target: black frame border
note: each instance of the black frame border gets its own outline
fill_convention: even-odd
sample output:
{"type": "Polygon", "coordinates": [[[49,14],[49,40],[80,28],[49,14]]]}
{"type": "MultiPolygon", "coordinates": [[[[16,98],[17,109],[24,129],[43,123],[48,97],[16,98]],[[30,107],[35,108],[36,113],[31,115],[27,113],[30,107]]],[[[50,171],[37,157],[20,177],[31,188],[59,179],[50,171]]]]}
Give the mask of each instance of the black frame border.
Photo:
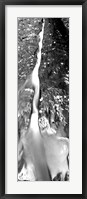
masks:
{"type": "Polygon", "coordinates": [[[0,198],[3,199],[15,199],[20,198],[18,199],[24,198],[22,199],[29,198],[42,198],[44,199],[49,198],[54,199],[52,198],[67,199],[86,199],[87,197],[87,188],[86,190],[87,184],[87,157],[86,153],[87,149],[87,121],[86,123],[87,115],[87,102],[86,104],[87,98],[87,75],[86,77],[87,71],[87,22],[87,0],[0,0],[0,131],[1,129],[0,136],[0,198]],[[47,194],[42,195],[32,194],[5,194],[5,5],[82,5],[82,194],[59,194],[53,195],[55,194],[49,195],[51,194],[45,195],[47,194]]]}

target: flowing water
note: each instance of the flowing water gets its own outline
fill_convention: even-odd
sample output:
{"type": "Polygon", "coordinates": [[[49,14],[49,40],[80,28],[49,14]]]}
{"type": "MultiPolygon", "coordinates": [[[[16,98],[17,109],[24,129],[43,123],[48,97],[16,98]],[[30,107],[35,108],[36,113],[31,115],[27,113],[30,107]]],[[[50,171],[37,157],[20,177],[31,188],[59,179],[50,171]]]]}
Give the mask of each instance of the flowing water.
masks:
{"type": "Polygon", "coordinates": [[[34,92],[35,90],[33,101],[33,109],[32,113],[31,118],[29,129],[29,131],[27,137],[27,147],[25,151],[26,163],[27,165],[28,163],[28,150],[29,152],[31,151],[33,161],[35,168],[35,173],[37,180],[42,181],[49,181],[50,179],[49,173],[47,165],[45,151],[43,141],[40,132],[38,124],[38,104],[39,98],[40,84],[38,75],[38,71],[40,66],[41,60],[41,54],[43,38],[44,30],[45,20],[42,25],[42,30],[39,35],[39,39],[40,39],[39,43],[39,47],[37,57],[37,61],[34,69],[32,73],[32,83],[34,87],[34,92]],[[29,139],[31,134],[31,145],[29,139]],[[27,157],[26,155],[27,153],[27,157]],[[29,135],[29,138],[28,137],[29,135]]]}

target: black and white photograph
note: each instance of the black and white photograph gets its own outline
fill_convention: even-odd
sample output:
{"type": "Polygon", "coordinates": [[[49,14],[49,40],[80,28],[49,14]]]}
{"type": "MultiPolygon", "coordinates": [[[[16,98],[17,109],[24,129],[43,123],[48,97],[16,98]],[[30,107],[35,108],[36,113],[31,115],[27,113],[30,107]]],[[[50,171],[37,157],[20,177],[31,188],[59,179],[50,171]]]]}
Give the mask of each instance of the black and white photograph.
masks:
{"type": "Polygon", "coordinates": [[[17,113],[18,120],[17,143],[17,181],[28,181],[32,182],[37,181],[70,181],[69,172],[70,172],[69,163],[69,146],[70,148],[69,135],[69,18],[40,18],[17,17],[17,53],[18,57],[17,64],[17,113]]]}

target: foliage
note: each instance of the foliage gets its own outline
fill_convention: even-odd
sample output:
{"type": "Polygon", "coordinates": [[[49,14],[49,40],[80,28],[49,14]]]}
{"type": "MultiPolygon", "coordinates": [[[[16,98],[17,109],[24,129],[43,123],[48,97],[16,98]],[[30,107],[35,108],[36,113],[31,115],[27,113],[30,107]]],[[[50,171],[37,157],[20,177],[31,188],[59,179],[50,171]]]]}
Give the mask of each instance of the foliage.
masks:
{"type": "MultiPolygon", "coordinates": [[[[69,125],[69,22],[68,18],[60,18],[54,19],[46,18],[45,21],[45,28],[43,41],[42,56],[41,63],[39,71],[40,82],[41,94],[39,106],[39,117],[43,116],[43,115],[47,117],[51,126],[53,122],[54,122],[57,128],[61,122],[64,127],[66,131],[69,125]]],[[[18,88],[20,88],[31,73],[36,64],[39,38],[38,37],[40,30],[41,32],[42,24],[42,19],[40,18],[18,18],[18,88]]],[[[27,129],[29,125],[29,121],[31,113],[31,106],[33,98],[33,90],[26,89],[21,93],[18,99],[18,110],[19,124],[19,128],[25,128],[27,129]],[[22,122],[21,123],[22,117],[24,122],[22,122]]]]}

